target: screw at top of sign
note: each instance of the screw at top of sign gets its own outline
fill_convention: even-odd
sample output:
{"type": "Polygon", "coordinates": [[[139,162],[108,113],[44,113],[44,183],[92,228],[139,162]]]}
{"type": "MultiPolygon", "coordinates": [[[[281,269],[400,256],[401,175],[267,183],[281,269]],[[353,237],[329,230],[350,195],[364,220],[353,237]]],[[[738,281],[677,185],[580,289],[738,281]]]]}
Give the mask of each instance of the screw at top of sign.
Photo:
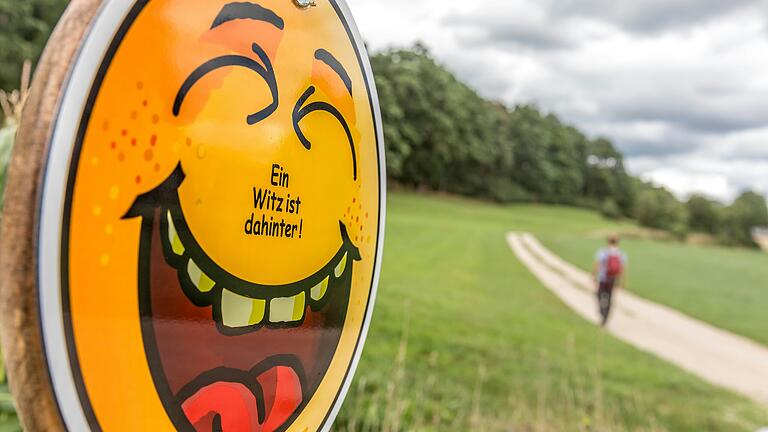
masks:
{"type": "Polygon", "coordinates": [[[302,8],[306,8],[316,6],[316,4],[314,0],[294,0],[294,3],[298,6],[302,8]]]}

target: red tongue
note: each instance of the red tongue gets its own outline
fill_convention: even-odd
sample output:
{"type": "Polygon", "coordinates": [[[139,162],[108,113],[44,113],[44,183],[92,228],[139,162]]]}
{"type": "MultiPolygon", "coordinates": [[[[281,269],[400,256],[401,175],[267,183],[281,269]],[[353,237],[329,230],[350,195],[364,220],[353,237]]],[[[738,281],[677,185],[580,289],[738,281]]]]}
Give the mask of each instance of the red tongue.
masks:
{"type": "Polygon", "coordinates": [[[200,389],[182,404],[182,410],[197,432],[212,432],[216,431],[233,432],[273,432],[286,422],[302,402],[302,392],[299,377],[292,368],[285,366],[276,366],[262,373],[255,379],[263,391],[265,412],[263,424],[259,422],[257,398],[245,384],[236,382],[216,382],[200,389]]]}

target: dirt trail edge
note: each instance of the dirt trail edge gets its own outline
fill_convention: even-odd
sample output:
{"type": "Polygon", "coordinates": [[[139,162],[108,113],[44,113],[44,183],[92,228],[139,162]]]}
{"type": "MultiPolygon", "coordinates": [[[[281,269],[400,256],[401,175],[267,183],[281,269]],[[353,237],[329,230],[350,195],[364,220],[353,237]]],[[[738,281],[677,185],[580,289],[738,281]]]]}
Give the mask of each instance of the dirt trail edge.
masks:
{"type": "MultiPolygon", "coordinates": [[[[654,354],[714,384],[744,395],[768,407],[768,348],[747,339],[709,325],[672,309],[643,299],[623,290],[617,290],[607,332],[643,350],[654,354]]],[[[508,233],[507,241],[519,259],[545,287],[550,290],[572,309],[589,322],[597,324],[598,314],[591,275],[566,262],[541,245],[532,235],[523,233],[508,233]]]]}

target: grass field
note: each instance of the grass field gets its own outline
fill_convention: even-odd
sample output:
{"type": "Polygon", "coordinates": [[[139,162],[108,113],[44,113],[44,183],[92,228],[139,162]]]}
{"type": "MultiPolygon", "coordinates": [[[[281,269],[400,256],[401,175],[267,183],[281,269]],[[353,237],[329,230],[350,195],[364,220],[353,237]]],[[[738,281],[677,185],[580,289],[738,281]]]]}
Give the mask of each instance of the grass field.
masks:
{"type": "MultiPolygon", "coordinates": [[[[768,255],[763,252],[710,246],[705,247],[647,240],[625,240],[622,245],[629,255],[628,284],[629,290],[656,302],[668,305],[693,317],[768,345],[768,319],[765,314],[768,309],[768,255]]],[[[569,262],[588,270],[591,266],[595,252],[603,243],[602,239],[571,234],[565,235],[547,234],[541,236],[541,240],[551,249],[569,262]]]]}
{"type": "MultiPolygon", "coordinates": [[[[660,360],[616,340],[575,316],[543,287],[518,263],[503,239],[507,230],[533,231],[575,262],[589,262],[582,255],[598,244],[575,242],[598,229],[617,228],[591,213],[574,209],[531,206],[502,207],[456,199],[393,193],[390,197],[384,264],[378,301],[367,345],[357,375],[334,430],[340,431],[559,431],[752,431],[768,423],[768,410],[708,384],[660,360]]],[[[9,405],[0,388],[0,432],[17,430],[13,417],[1,408],[9,405]]]]}
{"type": "Polygon", "coordinates": [[[616,340],[578,318],[546,290],[517,262],[503,239],[508,230],[523,230],[558,236],[582,236],[610,225],[588,212],[570,209],[532,206],[500,207],[455,199],[396,194],[390,197],[387,239],[379,298],[368,342],[349,398],[343,409],[335,430],[449,430],[530,430],[553,431],[587,430],[750,431],[768,423],[768,411],[732,394],[713,387],[684,372],[616,340]]]}

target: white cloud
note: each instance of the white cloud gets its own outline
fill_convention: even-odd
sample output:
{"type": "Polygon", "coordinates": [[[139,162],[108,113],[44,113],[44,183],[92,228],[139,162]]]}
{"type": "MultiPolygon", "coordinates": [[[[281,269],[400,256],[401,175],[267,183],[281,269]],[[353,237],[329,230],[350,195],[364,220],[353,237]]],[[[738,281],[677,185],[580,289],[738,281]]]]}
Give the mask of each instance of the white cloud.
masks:
{"type": "Polygon", "coordinates": [[[761,1],[751,0],[651,0],[614,0],[610,1],[598,0],[547,0],[554,14],[561,14],[594,17],[607,21],[629,32],[638,33],[657,33],[689,27],[718,18],[751,5],[759,5],[761,1]]]}
{"type": "Polygon", "coordinates": [[[435,57],[485,96],[509,103],[533,103],[590,133],[609,137],[627,154],[630,171],[659,182],[684,195],[698,190],[727,200],[743,189],[752,187],[768,194],[768,54],[768,0],[644,0],[616,0],[609,2],[594,0],[476,0],[472,2],[425,0],[350,0],[362,33],[374,49],[422,41],[431,49],[435,57]]]}
{"type": "Polygon", "coordinates": [[[742,159],[730,161],[704,156],[692,155],[681,155],[665,158],[650,158],[646,157],[636,158],[629,161],[630,169],[642,173],[641,178],[663,185],[671,190],[680,198],[686,198],[695,193],[703,194],[722,201],[727,202],[731,200],[746,189],[753,189],[764,194],[768,195],[768,180],[765,162],[746,159],[742,159]]]}

